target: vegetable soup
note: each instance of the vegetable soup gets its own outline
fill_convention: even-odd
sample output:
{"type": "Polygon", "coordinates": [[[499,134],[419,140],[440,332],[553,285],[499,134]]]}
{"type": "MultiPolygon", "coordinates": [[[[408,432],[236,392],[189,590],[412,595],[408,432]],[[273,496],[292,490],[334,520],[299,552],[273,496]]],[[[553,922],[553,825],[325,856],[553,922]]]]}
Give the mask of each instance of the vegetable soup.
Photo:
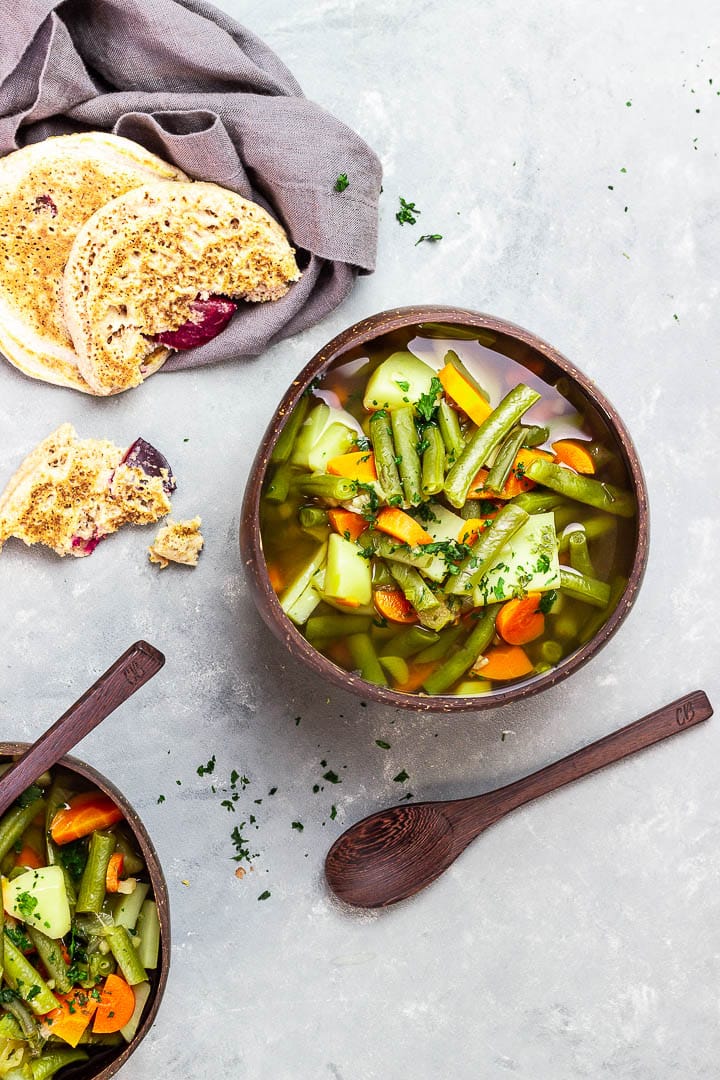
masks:
{"type": "Polygon", "coordinates": [[[605,421],[577,384],[528,347],[503,334],[451,325],[421,324],[396,331],[345,353],[303,396],[283,426],[273,450],[261,501],[261,536],[270,580],[285,613],[314,647],[343,669],[358,672],[365,680],[405,693],[467,695],[485,694],[550,670],[591,639],[611,614],[625,589],[636,545],[636,506],[624,457],[605,421]]]}
{"type": "Polygon", "coordinates": [[[0,1022],[0,1074],[10,1080],[44,1080],[69,1067],[131,1041],[140,1023],[159,958],[160,928],[157,907],[150,890],[148,870],[116,803],[76,774],[58,767],[40,777],[0,819],[0,868],[2,872],[0,1022]]]}

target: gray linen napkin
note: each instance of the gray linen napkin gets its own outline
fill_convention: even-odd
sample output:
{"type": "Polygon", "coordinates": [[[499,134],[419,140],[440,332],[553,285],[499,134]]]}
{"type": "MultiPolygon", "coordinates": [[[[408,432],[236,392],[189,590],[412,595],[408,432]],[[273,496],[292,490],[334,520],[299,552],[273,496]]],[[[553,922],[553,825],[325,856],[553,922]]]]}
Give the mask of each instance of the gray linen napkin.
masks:
{"type": "Polygon", "coordinates": [[[348,295],[358,272],[374,270],[381,166],[374,152],[347,126],[304,97],[292,74],[260,39],[203,0],[0,0],[0,155],[48,136],[90,129],[108,130],[139,142],[196,178],[217,182],[261,204],[282,222],[295,246],[303,275],[283,299],[272,303],[243,305],[224,332],[203,347],[175,354],[165,367],[171,370],[261,353],[271,341],[287,337],[319,321],[348,295]],[[347,173],[350,185],[340,193],[333,189],[340,173],[347,173]]]}

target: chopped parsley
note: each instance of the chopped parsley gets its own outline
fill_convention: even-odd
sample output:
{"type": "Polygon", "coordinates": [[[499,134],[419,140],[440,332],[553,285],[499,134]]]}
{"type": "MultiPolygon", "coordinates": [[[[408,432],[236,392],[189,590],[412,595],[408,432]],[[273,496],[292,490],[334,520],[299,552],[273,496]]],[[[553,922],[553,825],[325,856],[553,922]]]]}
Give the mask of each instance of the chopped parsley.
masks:
{"type": "Polygon", "coordinates": [[[14,943],[19,950],[31,952],[33,947],[29,939],[23,931],[16,927],[8,926],[5,927],[5,933],[10,940],[14,943]]]}
{"type": "Polygon", "coordinates": [[[346,173],[340,173],[337,178],[334,186],[334,190],[338,192],[342,192],[348,188],[349,184],[348,177],[346,173]]]}
{"type": "Polygon", "coordinates": [[[337,816],[337,807],[333,804],[331,807],[330,816],[331,820],[335,820],[337,816]]]}
{"type": "Polygon", "coordinates": [[[294,821],[290,823],[292,829],[297,831],[302,832],[305,826],[299,821],[294,821]]]}
{"type": "Polygon", "coordinates": [[[271,893],[269,890],[265,890],[257,897],[258,901],[263,901],[271,897],[271,893]]]}
{"type": "Polygon", "coordinates": [[[426,424],[432,421],[437,404],[437,398],[441,394],[443,389],[440,380],[437,376],[433,376],[431,380],[429,391],[425,394],[421,395],[416,404],[416,411],[421,418],[426,424]]]}
{"type": "Polygon", "coordinates": [[[396,214],[396,219],[402,227],[406,222],[415,225],[417,220],[416,215],[420,215],[421,211],[415,206],[414,202],[408,202],[403,197],[399,197],[400,205],[400,209],[396,214]]]}
{"type": "Polygon", "coordinates": [[[392,745],[383,740],[377,739],[376,738],[375,742],[378,747],[384,750],[389,750],[392,745]]]}
{"type": "Polygon", "coordinates": [[[537,610],[543,614],[547,614],[552,608],[557,598],[557,592],[554,590],[550,590],[542,594],[538,604],[538,608],[537,610]]]}
{"type": "Polygon", "coordinates": [[[86,840],[80,839],[67,844],[61,847],[59,851],[60,860],[74,881],[79,881],[82,876],[88,858],[87,844],[86,840]]]}
{"type": "Polygon", "coordinates": [[[336,773],[332,770],[328,770],[327,772],[323,774],[323,778],[329,782],[334,784],[338,784],[342,782],[336,773]]]}
{"type": "Polygon", "coordinates": [[[403,783],[409,779],[409,775],[405,769],[402,769],[393,779],[394,782],[403,783]]]}
{"type": "Polygon", "coordinates": [[[162,794],[160,794],[157,798],[156,802],[158,803],[156,804],[161,804],[165,802],[166,801],[166,797],[162,794]]]}
{"type": "Polygon", "coordinates": [[[16,801],[16,805],[22,808],[26,808],[27,807],[42,797],[43,795],[42,789],[37,785],[33,784],[23,792],[21,794],[16,801]]]}
{"type": "Polygon", "coordinates": [[[214,773],[216,762],[216,758],[214,754],[206,765],[199,765],[197,768],[197,775],[201,777],[207,775],[214,773]]]}
{"type": "Polygon", "coordinates": [[[37,919],[40,917],[34,913],[38,905],[38,899],[25,890],[18,895],[16,902],[17,909],[26,921],[31,917],[37,919]]]}
{"type": "Polygon", "coordinates": [[[397,386],[404,392],[402,393],[408,393],[410,388],[410,383],[405,380],[396,379],[395,381],[397,386]]]}
{"type": "Polygon", "coordinates": [[[417,246],[421,243],[425,241],[430,241],[435,242],[443,239],[442,234],[422,234],[416,242],[415,246],[417,246]]]}

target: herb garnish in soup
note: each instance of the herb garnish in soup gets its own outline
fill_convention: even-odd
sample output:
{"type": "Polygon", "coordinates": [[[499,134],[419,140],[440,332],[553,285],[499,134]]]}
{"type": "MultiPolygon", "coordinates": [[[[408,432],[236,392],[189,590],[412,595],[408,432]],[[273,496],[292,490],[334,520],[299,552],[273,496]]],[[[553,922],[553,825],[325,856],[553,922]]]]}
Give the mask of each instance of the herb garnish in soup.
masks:
{"type": "Polygon", "coordinates": [[[602,418],[575,385],[532,355],[523,365],[523,347],[504,335],[427,323],[390,334],[350,352],[305,394],[284,425],[273,452],[261,506],[262,541],[270,578],[284,611],[314,647],[342,668],[404,693],[480,695],[549,670],[594,636],[612,612],[624,590],[634,553],[636,506],[621,453],[602,418]]]}
{"type": "Polygon", "coordinates": [[[123,812],[108,795],[59,767],[41,776],[0,819],[0,869],[2,876],[0,1018],[0,1074],[10,1080],[44,1080],[111,1047],[130,1043],[137,1030],[150,992],[152,973],[158,966],[160,927],[156,904],[151,895],[148,870],[123,821],[123,812]]]}

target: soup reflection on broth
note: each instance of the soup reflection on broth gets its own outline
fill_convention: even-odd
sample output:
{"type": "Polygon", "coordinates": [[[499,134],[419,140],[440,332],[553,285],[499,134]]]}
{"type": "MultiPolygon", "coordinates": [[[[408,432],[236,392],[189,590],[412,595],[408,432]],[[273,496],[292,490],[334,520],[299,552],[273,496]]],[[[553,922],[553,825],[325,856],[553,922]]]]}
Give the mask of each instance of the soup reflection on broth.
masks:
{"type": "Polygon", "coordinates": [[[342,669],[358,672],[365,680],[405,693],[467,695],[486,694],[552,669],[596,634],[618,603],[626,585],[635,550],[636,506],[623,456],[606,423],[578,385],[528,347],[500,333],[440,324],[421,324],[391,333],[346,353],[304,395],[287,420],[273,451],[261,501],[261,537],[270,580],[286,615],[314,647],[342,669]]]}

